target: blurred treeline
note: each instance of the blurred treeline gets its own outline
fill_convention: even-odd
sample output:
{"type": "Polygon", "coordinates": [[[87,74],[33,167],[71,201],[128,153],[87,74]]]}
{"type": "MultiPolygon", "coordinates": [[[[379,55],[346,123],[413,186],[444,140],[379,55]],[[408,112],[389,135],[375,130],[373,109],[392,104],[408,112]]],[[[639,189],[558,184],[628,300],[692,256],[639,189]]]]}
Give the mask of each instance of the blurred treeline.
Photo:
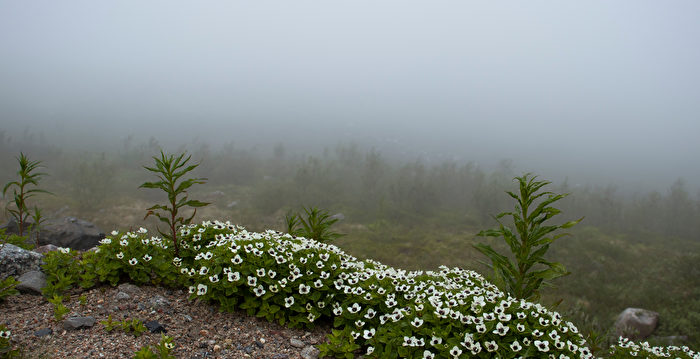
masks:
{"type": "MultiPolygon", "coordinates": [[[[137,188],[152,175],[143,169],[163,147],[170,152],[189,151],[193,161],[201,163],[193,175],[208,178],[208,184],[192,187],[191,198],[213,202],[198,213],[196,220],[226,219],[254,230],[272,228],[283,230],[283,215],[302,206],[313,206],[344,215],[337,228],[348,235],[336,242],[343,249],[359,257],[369,257],[407,269],[433,269],[441,264],[471,268],[488,275],[482,258],[470,245],[485,240],[474,236],[478,231],[495,225],[492,215],[513,208],[513,202],[503,191],[515,189],[514,176],[519,175],[512,162],[504,160],[489,171],[472,162],[432,162],[391,158],[378,151],[351,144],[340,144],[312,154],[305,154],[279,143],[241,149],[232,143],[217,148],[199,140],[176,147],[164,146],[155,138],[137,141],[134,137],[106,140],[103,148],[80,150],[52,145],[42,136],[27,132],[15,137],[0,131],[0,180],[4,183],[15,178],[16,157],[21,150],[33,160],[41,160],[49,176],[42,179],[41,186],[57,196],[37,196],[38,204],[55,216],[73,215],[95,222],[105,231],[156,225],[142,220],[146,208],[163,199],[163,193],[137,188]]],[[[556,206],[563,211],[560,222],[585,216],[584,222],[572,229],[573,237],[565,238],[554,244],[550,253],[573,273],[557,282],[559,287],[545,293],[544,300],[552,304],[564,298],[560,310],[569,312],[581,327],[603,331],[611,326],[615,315],[630,305],[660,311],[662,318],[659,336],[686,335],[688,344],[700,344],[700,230],[700,198],[681,178],[657,191],[635,191],[611,185],[571,185],[568,180],[553,183],[546,189],[559,193],[571,193],[556,206]]]]}

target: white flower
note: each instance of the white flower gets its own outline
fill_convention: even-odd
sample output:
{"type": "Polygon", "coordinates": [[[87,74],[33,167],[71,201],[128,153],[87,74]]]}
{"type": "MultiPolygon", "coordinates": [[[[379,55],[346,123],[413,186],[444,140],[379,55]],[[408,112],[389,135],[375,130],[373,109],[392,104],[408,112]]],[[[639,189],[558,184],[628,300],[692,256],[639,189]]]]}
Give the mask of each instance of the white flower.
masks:
{"type": "Polygon", "coordinates": [[[260,268],[256,270],[256,274],[258,277],[262,277],[265,276],[265,270],[264,268],[260,268]]]}
{"type": "Polygon", "coordinates": [[[143,234],[147,233],[147,229],[146,229],[142,227],[140,227],[137,232],[141,234],[143,234]]]}
{"type": "Polygon", "coordinates": [[[209,276],[209,280],[213,283],[215,283],[219,281],[218,274],[214,274],[213,276],[209,276]]]}
{"type": "Polygon", "coordinates": [[[500,322],[498,322],[495,329],[494,329],[492,333],[497,334],[501,336],[505,336],[507,332],[508,332],[510,328],[509,327],[504,325],[500,322]]]}
{"type": "Polygon", "coordinates": [[[206,294],[207,290],[208,287],[206,285],[202,284],[198,284],[197,289],[197,295],[201,296],[202,295],[206,294]]]}
{"type": "Polygon", "coordinates": [[[367,349],[366,355],[369,355],[373,353],[374,351],[374,347],[370,346],[367,349]]]}
{"type": "Polygon", "coordinates": [[[257,283],[257,277],[252,276],[248,276],[247,279],[247,284],[252,287],[253,285],[254,287],[257,283]]]}
{"type": "Polygon", "coordinates": [[[199,271],[200,276],[201,275],[205,275],[207,274],[209,270],[208,267],[204,266],[202,266],[199,271]]]}
{"type": "Polygon", "coordinates": [[[152,258],[153,257],[148,254],[145,254],[143,257],[143,259],[147,262],[151,260],[152,258]]]}
{"type": "Polygon", "coordinates": [[[353,314],[358,312],[361,310],[361,306],[357,303],[353,303],[352,305],[347,308],[348,312],[353,313],[353,314]]]}
{"type": "Polygon", "coordinates": [[[0,331],[0,337],[7,339],[9,339],[11,335],[11,331],[9,330],[5,330],[7,331],[0,331]]]}
{"type": "Polygon", "coordinates": [[[213,256],[214,255],[210,252],[206,252],[203,256],[204,259],[207,260],[211,259],[213,256]]]}
{"type": "Polygon", "coordinates": [[[300,294],[305,295],[309,293],[311,287],[306,285],[302,283],[302,284],[299,285],[299,292],[300,294]]]}
{"type": "Polygon", "coordinates": [[[127,239],[124,239],[120,241],[120,245],[123,246],[128,246],[128,244],[129,244],[127,239]]]}
{"type": "Polygon", "coordinates": [[[120,252],[116,254],[116,256],[118,259],[122,259],[124,256],[123,252],[120,252]]]}
{"type": "Polygon", "coordinates": [[[373,337],[376,332],[377,331],[373,328],[372,328],[368,330],[364,330],[363,334],[363,338],[368,340],[369,339],[373,337]]]}
{"type": "Polygon", "coordinates": [[[230,260],[234,264],[241,264],[243,261],[241,257],[238,254],[230,260]]]}
{"type": "Polygon", "coordinates": [[[113,230],[111,233],[111,235],[115,236],[119,234],[118,233],[116,230],[113,230]]]}
{"type": "Polygon", "coordinates": [[[131,258],[129,261],[129,264],[132,265],[136,265],[138,262],[139,261],[135,258],[131,258]]]}
{"type": "Polygon", "coordinates": [[[433,359],[435,358],[435,354],[432,353],[428,350],[424,350],[423,355],[423,359],[433,359]]]}
{"type": "Polygon", "coordinates": [[[484,346],[488,352],[492,352],[497,350],[498,348],[496,341],[485,341],[484,344],[484,346]]]}
{"type": "Polygon", "coordinates": [[[442,338],[440,337],[432,336],[430,343],[430,344],[434,346],[438,345],[442,343],[442,338]]]}
{"type": "Polygon", "coordinates": [[[521,351],[522,347],[518,341],[517,340],[510,345],[510,349],[515,352],[521,351]]]}
{"type": "Polygon", "coordinates": [[[450,354],[455,358],[459,357],[459,356],[462,352],[462,351],[458,346],[454,346],[450,351],[450,354]]]}
{"type": "Polygon", "coordinates": [[[266,291],[264,289],[262,285],[257,285],[259,286],[254,289],[255,296],[259,297],[265,294],[266,291]]]}
{"type": "Polygon", "coordinates": [[[422,325],[424,321],[421,319],[417,317],[415,317],[411,322],[411,323],[414,327],[418,328],[422,325]]]}
{"type": "Polygon", "coordinates": [[[549,350],[549,345],[548,341],[543,341],[535,340],[534,343],[535,346],[539,351],[546,352],[549,350]]]}
{"type": "Polygon", "coordinates": [[[100,241],[101,244],[111,244],[111,239],[109,238],[105,238],[100,241]]]}
{"type": "Polygon", "coordinates": [[[294,297],[292,296],[290,296],[285,298],[285,307],[287,308],[291,307],[294,303],[294,297]]]}
{"type": "Polygon", "coordinates": [[[228,275],[228,281],[231,282],[232,282],[240,280],[240,273],[238,272],[229,272],[228,275]]]}

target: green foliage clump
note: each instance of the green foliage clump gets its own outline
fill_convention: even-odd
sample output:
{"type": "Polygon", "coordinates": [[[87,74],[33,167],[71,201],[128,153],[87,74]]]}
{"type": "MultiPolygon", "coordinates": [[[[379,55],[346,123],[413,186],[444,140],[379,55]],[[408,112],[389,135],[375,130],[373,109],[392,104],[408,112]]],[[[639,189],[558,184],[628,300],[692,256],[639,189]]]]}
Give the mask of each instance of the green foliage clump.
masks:
{"type": "Polygon", "coordinates": [[[63,303],[63,296],[55,295],[47,301],[53,304],[54,310],[54,318],[57,323],[62,320],[64,316],[70,312],[70,309],[66,307],[63,303]]]}
{"type": "Polygon", "coordinates": [[[0,324],[0,359],[22,358],[22,354],[20,350],[13,348],[12,344],[10,340],[11,336],[11,331],[7,329],[6,325],[0,324]]]}
{"type": "Polygon", "coordinates": [[[154,349],[149,346],[145,346],[135,353],[133,359],[175,359],[175,356],[169,352],[174,348],[173,339],[174,338],[161,334],[161,339],[159,343],[154,349]]]}
{"type": "Polygon", "coordinates": [[[553,231],[569,228],[580,222],[583,218],[558,225],[545,225],[544,223],[562,211],[549,205],[567,196],[564,194],[555,194],[551,192],[540,192],[541,188],[551,183],[547,181],[536,181],[537,176],[526,174],[520,177],[515,177],[519,184],[519,193],[505,192],[516,201],[515,212],[502,212],[495,217],[499,224],[498,228],[479,232],[477,236],[484,236],[502,238],[510,248],[514,261],[506,255],[496,252],[491,246],[484,244],[477,244],[473,246],[491,260],[494,273],[494,281],[510,294],[520,299],[539,299],[539,287],[545,282],[568,274],[565,268],[561,263],[551,262],[544,258],[552,242],[568,234],[564,233],[550,235],[553,231]],[[507,216],[511,217],[515,227],[515,232],[499,220],[507,216]],[[544,269],[535,269],[539,265],[543,265],[544,269]]]}
{"type": "MultiPolygon", "coordinates": [[[[38,173],[34,171],[42,166],[40,161],[30,161],[22,152],[17,159],[20,167],[18,172],[19,180],[13,181],[6,183],[3,189],[3,196],[5,196],[9,189],[12,188],[13,200],[15,208],[9,208],[10,201],[6,210],[17,220],[18,226],[18,233],[22,237],[27,225],[27,221],[30,214],[30,210],[27,204],[27,200],[39,193],[45,193],[49,194],[50,192],[37,188],[29,188],[29,186],[38,187],[38,181],[46,173],[38,173]]],[[[34,206],[35,217],[41,217],[38,207],[34,206]]],[[[38,221],[35,225],[39,225],[38,221]]]]}
{"type": "Polygon", "coordinates": [[[14,234],[9,235],[5,234],[7,228],[2,228],[0,231],[0,250],[3,245],[7,243],[12,244],[19,247],[27,250],[31,250],[35,248],[34,244],[27,243],[27,237],[14,234]]]}
{"type": "MultiPolygon", "coordinates": [[[[169,248],[168,243],[159,237],[146,238],[147,230],[141,227],[137,232],[128,232],[121,234],[114,230],[111,235],[102,240],[98,249],[94,254],[94,273],[98,282],[108,283],[113,286],[127,280],[140,285],[147,284],[169,286],[178,286],[183,284],[177,266],[182,262],[182,258],[173,256],[173,252],[169,248]]],[[[187,248],[182,248],[180,254],[187,257],[191,251],[187,248]]]]}
{"type": "Polygon", "coordinates": [[[163,232],[158,229],[161,235],[172,240],[176,257],[179,256],[179,246],[177,234],[177,227],[189,224],[196,214],[196,209],[210,204],[196,200],[188,200],[187,191],[192,185],[206,183],[206,178],[195,178],[185,179],[178,183],[182,176],[195,169],[200,164],[196,164],[187,166],[187,162],[190,160],[191,156],[184,158],[186,153],[180,154],[176,159],[174,155],[167,155],[161,150],[161,158],[153,157],[156,167],[150,167],[144,166],[144,168],[156,174],[160,181],[154,182],[145,182],[138,188],[151,188],[164,190],[168,197],[168,203],[165,205],[155,205],[147,209],[147,213],[144,219],[154,214],[160,221],[168,224],[169,232],[163,232]],[[186,206],[193,207],[194,211],[190,217],[178,216],[181,209],[186,206]],[[160,210],[165,214],[159,213],[160,210]]]}
{"type": "Polygon", "coordinates": [[[19,291],[15,288],[20,282],[16,280],[13,276],[9,276],[0,282],[0,302],[4,301],[6,297],[19,294],[19,291]]]}
{"type": "Polygon", "coordinates": [[[111,315],[109,315],[107,320],[99,322],[105,326],[105,330],[108,332],[119,329],[125,333],[131,334],[138,337],[148,330],[147,329],[141,320],[134,318],[130,319],[125,319],[121,321],[114,321],[111,315]]]}
{"type": "Polygon", "coordinates": [[[319,242],[329,242],[342,236],[342,234],[333,231],[329,228],[339,220],[330,216],[327,211],[312,207],[310,208],[304,208],[305,216],[298,214],[287,214],[285,218],[288,233],[295,236],[299,236],[315,240],[319,242]]]}

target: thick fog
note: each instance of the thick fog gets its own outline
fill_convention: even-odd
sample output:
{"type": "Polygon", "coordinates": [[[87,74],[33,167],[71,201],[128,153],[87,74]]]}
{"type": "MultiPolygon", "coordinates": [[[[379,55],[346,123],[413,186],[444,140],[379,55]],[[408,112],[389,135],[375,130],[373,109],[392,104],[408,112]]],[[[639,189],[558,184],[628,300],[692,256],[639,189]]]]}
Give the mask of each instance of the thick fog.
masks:
{"type": "Polygon", "coordinates": [[[200,141],[272,148],[276,143],[314,151],[341,142],[427,160],[450,159],[491,163],[511,158],[518,169],[574,179],[666,186],[680,176],[695,188],[700,179],[700,1],[539,1],[517,2],[427,1],[111,1],[0,1],[0,131],[43,133],[49,141],[77,146],[95,146],[114,143],[131,134],[146,139],[153,135],[162,143],[200,141]]]}

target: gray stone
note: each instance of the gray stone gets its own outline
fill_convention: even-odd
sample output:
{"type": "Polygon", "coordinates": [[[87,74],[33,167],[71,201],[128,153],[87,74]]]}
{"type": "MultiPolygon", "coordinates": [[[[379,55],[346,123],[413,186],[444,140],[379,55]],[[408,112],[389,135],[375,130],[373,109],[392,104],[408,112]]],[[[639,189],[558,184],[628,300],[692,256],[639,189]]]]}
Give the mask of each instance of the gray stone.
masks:
{"type": "Polygon", "coordinates": [[[294,338],[293,338],[291,339],[290,340],[290,344],[294,347],[299,348],[303,348],[307,345],[304,342],[298,339],[294,338]]]}
{"type": "Polygon", "coordinates": [[[49,335],[51,335],[53,332],[51,328],[45,328],[35,331],[34,335],[37,337],[43,337],[49,335]]]}
{"type": "MultiPolygon", "coordinates": [[[[64,217],[66,218],[47,220],[39,233],[39,245],[52,244],[61,247],[79,250],[85,250],[98,245],[99,241],[105,237],[104,233],[92,223],[87,221],[72,217],[64,217]]],[[[16,222],[13,217],[5,226],[7,234],[17,234],[19,230],[16,222]]],[[[33,232],[29,237],[34,238],[33,232]]]]}
{"type": "Polygon", "coordinates": [[[167,299],[160,295],[156,295],[148,300],[151,307],[152,308],[162,308],[166,307],[170,305],[170,303],[167,299]]]}
{"type": "Polygon", "coordinates": [[[91,316],[85,317],[71,317],[64,320],[63,324],[63,328],[67,330],[75,330],[83,328],[89,328],[93,326],[96,322],[95,318],[91,316]]]}
{"type": "Polygon", "coordinates": [[[60,248],[52,244],[48,244],[35,248],[33,251],[37,253],[45,254],[52,251],[56,251],[60,248]]]}
{"type": "Polygon", "coordinates": [[[3,280],[10,276],[18,277],[26,272],[33,270],[40,271],[43,263],[43,255],[32,251],[26,250],[20,247],[7,243],[9,244],[3,244],[0,249],[0,280],[3,280]]]}
{"type": "Polygon", "coordinates": [[[125,292],[121,291],[120,291],[116,294],[115,298],[120,301],[126,300],[130,299],[130,295],[125,292]]]}
{"type": "Polygon", "coordinates": [[[655,312],[638,308],[627,308],[618,316],[614,326],[615,328],[616,336],[622,336],[634,340],[639,340],[644,339],[653,333],[657,326],[659,314],[655,312]]]}
{"type": "Polygon", "coordinates": [[[303,359],[318,359],[319,357],[320,351],[314,347],[312,346],[307,346],[302,350],[300,354],[303,359]]]}
{"type": "Polygon", "coordinates": [[[139,293],[141,289],[137,286],[133,284],[129,283],[122,283],[116,288],[120,291],[130,295],[134,295],[139,293]]]}
{"type": "Polygon", "coordinates": [[[46,276],[43,272],[35,270],[30,271],[26,272],[16,279],[21,283],[15,287],[16,289],[23,293],[42,294],[42,290],[46,285],[46,276]]]}

